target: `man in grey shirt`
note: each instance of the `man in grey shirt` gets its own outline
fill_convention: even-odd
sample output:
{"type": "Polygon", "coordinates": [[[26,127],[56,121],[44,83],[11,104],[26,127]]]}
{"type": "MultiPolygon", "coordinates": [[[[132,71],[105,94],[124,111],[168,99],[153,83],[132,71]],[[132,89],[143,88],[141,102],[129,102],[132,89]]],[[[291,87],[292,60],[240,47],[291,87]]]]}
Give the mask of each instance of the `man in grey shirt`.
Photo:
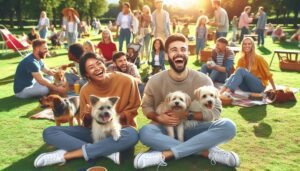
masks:
{"type": "Polygon", "coordinates": [[[213,8],[216,10],[214,11],[215,21],[208,24],[216,27],[216,39],[218,39],[220,37],[224,37],[226,38],[228,32],[229,26],[229,21],[227,13],[225,9],[221,7],[221,0],[213,0],[212,2],[213,8]]]}
{"type": "MultiPolygon", "coordinates": [[[[239,158],[237,154],[233,152],[224,151],[216,146],[232,139],[236,134],[236,126],[230,119],[220,119],[213,121],[211,115],[207,113],[195,112],[186,112],[182,114],[190,120],[200,121],[198,125],[192,128],[186,129],[184,133],[185,137],[185,142],[181,142],[171,137],[166,135],[166,131],[163,125],[174,126],[178,125],[180,120],[174,113],[169,112],[158,114],[155,111],[158,106],[164,99],[168,93],[176,91],[182,91],[188,94],[192,100],[195,99],[194,90],[202,86],[212,86],[213,84],[210,78],[202,73],[189,69],[186,66],[188,59],[188,42],[182,34],[175,34],[167,38],[165,45],[166,51],[170,65],[170,69],[161,72],[153,76],[148,82],[145,88],[144,95],[142,102],[142,109],[147,118],[153,121],[141,128],[139,134],[141,142],[145,145],[150,147],[153,151],[138,154],[135,158],[134,163],[134,167],[138,169],[158,165],[166,165],[165,160],[171,159],[173,158],[178,159],[195,154],[207,157],[214,162],[222,163],[234,167],[239,166],[239,158]]],[[[215,110],[213,115],[219,116],[221,112],[220,107],[219,110],[215,110]]],[[[222,104],[216,104],[220,106],[222,104]]]]}
{"type": "Polygon", "coordinates": [[[259,7],[257,15],[258,21],[257,19],[256,31],[258,35],[258,47],[261,43],[262,46],[264,46],[264,33],[267,22],[267,16],[265,12],[264,13],[264,9],[263,7],[259,7]]]}
{"type": "Polygon", "coordinates": [[[163,9],[163,0],[155,0],[155,6],[156,10],[152,13],[152,26],[153,34],[155,38],[160,37],[164,42],[166,39],[170,34],[170,22],[169,13],[163,9]]]}

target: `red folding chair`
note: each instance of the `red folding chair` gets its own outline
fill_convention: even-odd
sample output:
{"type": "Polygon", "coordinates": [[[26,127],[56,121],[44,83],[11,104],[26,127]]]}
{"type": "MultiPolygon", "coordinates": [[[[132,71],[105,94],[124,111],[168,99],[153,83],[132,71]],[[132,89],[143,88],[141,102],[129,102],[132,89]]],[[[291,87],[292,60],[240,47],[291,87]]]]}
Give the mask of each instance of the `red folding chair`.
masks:
{"type": "Polygon", "coordinates": [[[29,51],[25,51],[28,50],[30,46],[25,39],[21,41],[14,36],[4,25],[0,25],[0,31],[2,38],[3,42],[4,41],[7,48],[7,49],[11,49],[16,52],[18,52],[24,58],[29,51]]]}

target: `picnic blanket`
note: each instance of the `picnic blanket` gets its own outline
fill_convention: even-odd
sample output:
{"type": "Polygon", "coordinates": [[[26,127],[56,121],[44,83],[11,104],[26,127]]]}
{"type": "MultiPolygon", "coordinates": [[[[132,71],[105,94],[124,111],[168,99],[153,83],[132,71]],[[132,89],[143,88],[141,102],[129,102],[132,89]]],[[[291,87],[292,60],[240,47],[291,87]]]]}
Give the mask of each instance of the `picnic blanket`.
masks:
{"type": "MultiPolygon", "coordinates": [[[[233,100],[232,105],[244,107],[250,107],[258,105],[266,105],[272,103],[272,101],[265,97],[264,93],[262,93],[263,97],[263,99],[259,101],[257,100],[251,100],[248,98],[251,93],[250,92],[246,92],[239,89],[237,89],[232,96],[233,100]]],[[[288,87],[286,86],[280,85],[276,85],[276,89],[285,89],[288,87]]],[[[300,91],[300,89],[298,88],[290,88],[291,90],[294,94],[300,91]]],[[[220,89],[223,85],[224,84],[216,83],[215,86],[216,88],[220,89]]],[[[271,86],[269,86],[265,89],[267,90],[271,89],[271,86]]]]}

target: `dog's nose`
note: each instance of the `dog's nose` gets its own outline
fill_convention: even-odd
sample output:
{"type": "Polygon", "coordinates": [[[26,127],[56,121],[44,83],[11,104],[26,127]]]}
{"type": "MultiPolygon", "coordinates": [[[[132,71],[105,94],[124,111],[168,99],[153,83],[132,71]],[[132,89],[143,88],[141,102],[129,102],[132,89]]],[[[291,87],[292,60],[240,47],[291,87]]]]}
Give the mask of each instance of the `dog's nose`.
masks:
{"type": "Polygon", "coordinates": [[[178,106],[179,104],[179,102],[175,102],[175,105],[178,106]]]}
{"type": "Polygon", "coordinates": [[[209,99],[208,104],[212,104],[212,101],[210,100],[209,99]]]}
{"type": "Polygon", "coordinates": [[[107,117],[110,115],[109,112],[104,112],[104,116],[107,117]]]}

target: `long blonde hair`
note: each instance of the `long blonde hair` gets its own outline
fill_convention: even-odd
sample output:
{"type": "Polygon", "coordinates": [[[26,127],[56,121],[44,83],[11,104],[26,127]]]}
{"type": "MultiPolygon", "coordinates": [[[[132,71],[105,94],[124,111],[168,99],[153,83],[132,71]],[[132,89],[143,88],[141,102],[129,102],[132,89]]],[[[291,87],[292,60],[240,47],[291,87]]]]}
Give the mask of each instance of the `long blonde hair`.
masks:
{"type": "Polygon", "coordinates": [[[255,61],[256,52],[255,49],[255,44],[254,40],[250,37],[244,37],[241,44],[241,52],[240,50],[241,54],[240,52],[242,59],[243,57],[246,61],[246,54],[243,50],[243,45],[245,41],[246,40],[250,40],[252,46],[251,51],[248,55],[249,62],[247,68],[250,71],[255,61]]]}
{"type": "Polygon", "coordinates": [[[106,31],[109,35],[110,44],[111,43],[113,43],[113,39],[112,34],[110,30],[106,28],[106,30],[105,28],[102,32],[102,40],[103,44],[104,42],[103,36],[106,31]]]}
{"type": "Polygon", "coordinates": [[[208,17],[206,15],[202,15],[198,18],[197,22],[196,27],[200,27],[201,22],[204,18],[206,20],[205,23],[204,27],[205,25],[205,28],[208,21],[208,17]]]}

